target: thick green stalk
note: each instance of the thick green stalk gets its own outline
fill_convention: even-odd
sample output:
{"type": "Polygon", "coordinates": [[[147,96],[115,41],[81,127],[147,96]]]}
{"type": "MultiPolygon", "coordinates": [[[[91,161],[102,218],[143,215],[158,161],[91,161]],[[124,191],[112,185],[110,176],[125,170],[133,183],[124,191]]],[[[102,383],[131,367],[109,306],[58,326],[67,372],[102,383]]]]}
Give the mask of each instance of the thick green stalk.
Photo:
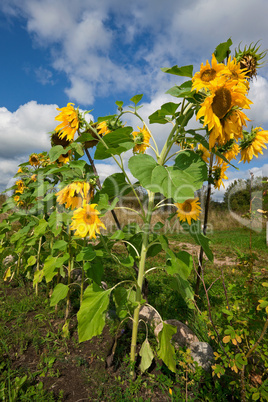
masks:
{"type": "Polygon", "coordinates": [[[70,305],[70,290],[71,278],[71,274],[73,267],[73,257],[72,250],[70,242],[71,242],[71,231],[69,231],[69,251],[70,257],[68,263],[68,284],[69,288],[67,296],[66,308],[65,313],[65,319],[66,321],[69,315],[70,305]]]}
{"type": "MultiPolygon", "coordinates": [[[[39,239],[38,249],[37,258],[37,265],[36,270],[39,271],[40,265],[40,257],[41,251],[42,239],[42,235],[39,239]]],[[[36,285],[35,290],[37,296],[38,294],[38,283],[36,283],[36,285]]]]}
{"type": "MultiPolygon", "coordinates": [[[[148,208],[146,216],[145,225],[143,235],[143,241],[141,251],[139,266],[138,276],[136,290],[136,301],[138,304],[134,311],[133,322],[132,334],[131,347],[130,361],[134,366],[136,355],[137,338],[139,319],[139,314],[141,305],[140,304],[142,297],[142,288],[144,279],[145,267],[149,235],[150,224],[153,210],[154,206],[154,199],[155,193],[149,192],[148,208]]],[[[132,371],[132,376],[134,373],[132,371]]]]}

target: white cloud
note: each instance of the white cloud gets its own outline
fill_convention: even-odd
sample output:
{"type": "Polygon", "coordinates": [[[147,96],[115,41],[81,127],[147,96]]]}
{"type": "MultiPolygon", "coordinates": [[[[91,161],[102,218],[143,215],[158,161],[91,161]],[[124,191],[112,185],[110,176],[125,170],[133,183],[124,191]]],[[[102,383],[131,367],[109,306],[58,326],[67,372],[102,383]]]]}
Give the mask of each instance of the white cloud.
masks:
{"type": "Polygon", "coordinates": [[[29,155],[30,153],[40,151],[38,152],[47,151],[50,147],[49,132],[55,128],[55,117],[58,113],[56,109],[58,105],[41,105],[34,101],[30,101],[30,102],[21,106],[14,112],[10,112],[4,107],[0,108],[0,140],[1,142],[0,157],[7,158],[13,158],[20,155],[25,154],[29,155]]]}
{"type": "Polygon", "coordinates": [[[160,67],[193,63],[198,67],[199,63],[209,57],[217,44],[226,40],[231,36],[236,46],[241,41],[248,43],[262,39],[264,43],[267,37],[266,20],[268,5],[267,0],[256,0],[253,4],[252,0],[227,0],[223,2],[212,0],[168,0],[164,2],[160,0],[137,1],[133,3],[127,3],[122,0],[78,0],[74,2],[70,0],[23,0],[19,3],[15,0],[3,0],[0,6],[5,14],[13,17],[17,15],[25,19],[28,31],[38,46],[47,46],[51,52],[53,68],[65,73],[71,85],[65,90],[72,100],[85,105],[93,104],[95,97],[117,94],[119,92],[145,92],[151,97],[161,88],[166,90],[169,82],[179,82],[178,77],[172,77],[160,71],[160,67]],[[248,29],[254,22],[254,31],[248,29]]]}

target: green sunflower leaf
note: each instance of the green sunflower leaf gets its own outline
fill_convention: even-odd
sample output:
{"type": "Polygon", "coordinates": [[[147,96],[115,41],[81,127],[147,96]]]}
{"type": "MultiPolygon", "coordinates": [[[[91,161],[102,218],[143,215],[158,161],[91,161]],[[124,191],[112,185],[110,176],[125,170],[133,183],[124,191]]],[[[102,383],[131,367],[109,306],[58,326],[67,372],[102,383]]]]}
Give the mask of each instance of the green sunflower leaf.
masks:
{"type": "Polygon", "coordinates": [[[150,367],[154,357],[154,355],[149,342],[147,338],[146,338],[141,347],[139,354],[141,357],[140,369],[142,373],[144,372],[150,367]]]}
{"type": "Polygon", "coordinates": [[[157,166],[157,162],[154,159],[154,158],[149,155],[145,154],[138,154],[133,156],[129,159],[128,166],[133,176],[138,179],[140,183],[143,187],[148,188],[151,184],[151,178],[153,170],[157,166]]]}
{"type": "Polygon", "coordinates": [[[50,149],[49,154],[50,161],[53,162],[57,160],[62,154],[66,153],[65,149],[61,146],[63,145],[58,145],[54,146],[50,149]]]}
{"type": "Polygon", "coordinates": [[[199,220],[195,221],[193,219],[190,226],[188,222],[184,222],[181,224],[184,230],[188,232],[192,237],[198,245],[200,245],[203,249],[206,255],[210,261],[213,261],[213,254],[209,246],[209,244],[210,240],[203,234],[200,221],[199,220]]]}
{"type": "Polygon", "coordinates": [[[50,305],[51,307],[56,305],[59,301],[64,299],[67,295],[69,290],[69,287],[68,286],[61,283],[59,283],[54,289],[52,294],[51,296],[50,305]]]}
{"type": "Polygon", "coordinates": [[[180,86],[175,86],[169,89],[166,93],[171,95],[175,97],[194,97],[195,91],[192,92],[191,89],[192,85],[192,81],[190,80],[185,82],[180,86]]]}
{"type": "Polygon", "coordinates": [[[110,297],[111,289],[106,290],[102,290],[97,284],[93,283],[87,287],[84,293],[83,300],[77,315],[78,323],[78,330],[79,342],[89,340],[93,337],[101,334],[105,324],[105,314],[108,308],[110,297]]]}
{"type": "Polygon", "coordinates": [[[173,335],[177,332],[177,328],[171,325],[164,322],[163,323],[163,327],[158,336],[159,340],[159,344],[160,346],[158,351],[158,355],[172,372],[176,372],[176,363],[174,358],[175,354],[175,350],[172,344],[171,343],[171,339],[173,335]]]}
{"type": "Polygon", "coordinates": [[[131,190],[131,186],[126,182],[125,175],[122,173],[116,173],[109,176],[104,180],[100,194],[107,194],[110,200],[117,196],[123,196],[130,192],[131,190]]]}
{"type": "Polygon", "coordinates": [[[124,152],[133,148],[135,144],[133,140],[132,131],[133,131],[132,127],[123,127],[105,135],[103,139],[106,145],[104,145],[101,141],[97,144],[95,153],[94,158],[97,160],[101,160],[106,159],[114,155],[119,155],[124,152]]]}
{"type": "Polygon", "coordinates": [[[231,39],[229,38],[226,42],[220,43],[216,48],[214,52],[214,54],[218,62],[221,63],[224,59],[228,57],[230,53],[230,47],[232,44],[233,43],[231,39]]]}
{"type": "Polygon", "coordinates": [[[136,106],[138,103],[139,103],[143,96],[143,94],[138,94],[134,96],[130,99],[136,106]]]}
{"type": "Polygon", "coordinates": [[[193,74],[193,65],[183,66],[184,67],[179,67],[176,65],[170,68],[161,68],[162,71],[166,73],[173,74],[175,75],[188,77],[192,78],[193,74]]]}

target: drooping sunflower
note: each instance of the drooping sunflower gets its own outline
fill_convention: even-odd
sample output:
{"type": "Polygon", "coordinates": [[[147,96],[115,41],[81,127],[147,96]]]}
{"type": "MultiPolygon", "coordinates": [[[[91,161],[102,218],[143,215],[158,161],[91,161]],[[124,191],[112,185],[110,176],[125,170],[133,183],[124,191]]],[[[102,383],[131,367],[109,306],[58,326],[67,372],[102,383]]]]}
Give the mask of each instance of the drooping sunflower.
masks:
{"type": "Polygon", "coordinates": [[[231,79],[237,85],[241,85],[245,86],[248,91],[249,88],[249,84],[247,80],[247,74],[246,70],[241,68],[240,64],[235,57],[232,60],[231,55],[228,59],[226,67],[227,67],[227,69],[226,73],[230,80],[231,79]]]}
{"type": "Polygon", "coordinates": [[[149,143],[151,136],[150,134],[144,125],[142,129],[139,127],[138,126],[139,131],[135,132],[132,132],[133,138],[134,136],[134,141],[136,145],[134,146],[133,151],[135,153],[144,153],[149,145],[149,143]]]}
{"type": "Polygon", "coordinates": [[[191,225],[191,221],[199,219],[199,216],[201,212],[201,208],[199,200],[199,198],[194,198],[196,199],[189,199],[185,201],[182,203],[177,203],[173,204],[177,207],[177,213],[178,217],[182,222],[187,221],[189,225],[191,225]]]}
{"type": "Polygon", "coordinates": [[[71,230],[75,230],[75,235],[81,237],[85,237],[89,236],[89,239],[96,238],[96,233],[99,234],[100,232],[100,228],[106,229],[105,225],[101,221],[98,216],[100,213],[96,208],[98,204],[91,204],[83,203],[83,206],[75,211],[72,218],[71,230]]]}
{"type": "Polygon", "coordinates": [[[89,183],[87,182],[82,182],[76,181],[72,183],[71,183],[65,187],[57,193],[56,194],[57,198],[57,202],[60,204],[65,204],[65,207],[73,209],[81,207],[83,203],[83,201],[89,202],[92,197],[92,189],[89,183]]]}
{"type": "Polygon", "coordinates": [[[198,148],[196,152],[200,155],[204,162],[208,163],[210,158],[210,153],[202,144],[198,144],[198,148]]]}
{"type": "Polygon", "coordinates": [[[246,126],[246,120],[249,121],[251,120],[240,110],[236,108],[234,108],[221,120],[222,126],[222,137],[218,139],[219,144],[222,145],[228,141],[232,139],[238,141],[238,139],[243,138],[243,126],[246,126]]]}
{"type": "Polygon", "coordinates": [[[54,131],[51,136],[51,146],[60,145],[62,145],[64,149],[65,148],[69,145],[70,145],[72,141],[67,139],[68,138],[64,137],[60,138],[60,132],[58,132],[54,131]]]}
{"type": "Polygon", "coordinates": [[[40,162],[40,160],[38,156],[39,155],[34,153],[30,155],[29,160],[29,164],[32,166],[39,166],[40,162]]]}
{"type": "Polygon", "coordinates": [[[16,184],[16,187],[15,192],[17,193],[21,193],[21,195],[24,191],[24,190],[26,187],[23,181],[24,180],[17,180],[15,184],[16,184]]]}
{"type": "Polygon", "coordinates": [[[66,154],[64,154],[60,155],[60,156],[57,161],[59,162],[57,163],[64,164],[65,164],[69,162],[70,160],[70,159],[72,152],[70,149],[66,154]]]}
{"type": "Polygon", "coordinates": [[[210,90],[211,84],[212,84],[220,80],[220,81],[225,80],[223,73],[226,71],[226,66],[222,63],[218,63],[214,54],[212,56],[211,67],[210,65],[208,61],[208,59],[205,65],[202,63],[200,67],[200,71],[196,73],[192,79],[193,84],[192,85],[192,90],[194,90],[198,91],[203,89],[210,90]]]}
{"type": "Polygon", "coordinates": [[[221,121],[227,114],[232,108],[236,106],[242,108],[250,108],[251,101],[245,96],[246,88],[241,87],[234,85],[231,80],[222,85],[214,85],[209,96],[207,96],[197,114],[196,118],[198,119],[203,118],[204,120],[203,126],[207,125],[210,132],[209,142],[210,150],[218,141],[222,144],[228,140],[223,137],[224,133],[222,129],[221,121]]]}
{"type": "Polygon", "coordinates": [[[59,137],[62,138],[66,137],[68,141],[72,141],[74,138],[74,136],[79,127],[79,119],[78,112],[74,109],[73,105],[75,105],[72,103],[68,103],[66,107],[56,109],[60,111],[59,115],[55,117],[55,120],[62,121],[55,129],[56,132],[60,132],[59,137]]]}
{"type": "Polygon", "coordinates": [[[217,165],[213,166],[213,170],[212,175],[214,182],[214,187],[218,189],[220,189],[220,187],[222,184],[225,189],[225,186],[223,180],[229,179],[228,178],[225,174],[225,172],[229,166],[225,161],[222,165],[217,165]]]}
{"type": "Polygon", "coordinates": [[[257,159],[259,154],[263,154],[263,148],[267,149],[266,145],[264,145],[268,143],[268,131],[263,130],[261,127],[255,127],[257,128],[251,130],[251,133],[247,134],[245,134],[244,138],[240,143],[241,157],[241,161],[240,159],[239,164],[242,160],[245,164],[246,160],[249,164],[254,155],[257,159]]]}
{"type": "MultiPolygon", "coordinates": [[[[222,153],[225,158],[229,161],[230,161],[233,159],[235,159],[239,152],[239,145],[234,141],[236,140],[231,139],[222,147],[217,148],[218,151],[222,153]]],[[[216,155],[216,162],[219,166],[220,165],[225,162],[224,161],[223,159],[216,155]]]]}
{"type": "Polygon", "coordinates": [[[109,129],[106,121],[104,121],[98,124],[97,125],[97,130],[99,135],[104,136],[112,131],[110,130],[109,129]]]}

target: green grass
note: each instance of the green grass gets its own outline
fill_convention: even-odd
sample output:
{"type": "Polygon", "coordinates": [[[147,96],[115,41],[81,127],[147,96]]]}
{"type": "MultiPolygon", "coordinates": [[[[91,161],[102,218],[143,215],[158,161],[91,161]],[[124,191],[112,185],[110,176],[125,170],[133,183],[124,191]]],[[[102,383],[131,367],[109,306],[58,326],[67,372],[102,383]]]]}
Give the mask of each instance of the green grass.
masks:
{"type": "MultiPolygon", "coordinates": [[[[44,401],[62,400],[59,392],[56,397],[43,384],[43,379],[53,378],[55,384],[61,373],[54,369],[54,364],[61,363],[67,367],[71,361],[86,373],[85,378],[89,386],[97,390],[99,400],[138,401],[185,401],[185,372],[182,365],[182,357],[177,356],[178,362],[178,370],[176,374],[170,372],[161,362],[157,361],[154,369],[133,381],[129,379],[126,358],[129,352],[130,330],[126,331],[118,341],[116,356],[116,373],[107,372],[102,366],[106,356],[99,353],[103,341],[89,343],[96,346],[96,352],[89,353],[100,365],[94,370],[88,362],[88,354],[76,354],[82,347],[73,336],[67,344],[61,334],[60,330],[63,320],[63,315],[59,305],[58,318],[49,306],[45,284],[40,284],[40,296],[35,296],[31,281],[21,280],[14,285],[1,282],[0,299],[0,357],[0,391],[0,400],[2,395],[12,400],[11,389],[16,389],[18,400],[26,401],[37,400],[44,401]],[[16,366],[16,361],[22,361],[32,347],[38,356],[34,369],[16,366]],[[141,397],[146,392],[147,398],[141,397]],[[171,398],[169,389],[173,391],[171,398]]],[[[209,292],[211,307],[211,314],[221,337],[230,323],[222,311],[227,305],[224,287],[225,286],[230,306],[238,306],[232,324],[237,332],[241,331],[241,321],[249,333],[247,341],[255,342],[262,330],[265,314],[256,310],[259,299],[265,296],[265,290],[262,285],[265,280],[260,271],[261,267],[267,268],[267,248],[265,242],[265,231],[260,233],[252,231],[252,249],[259,257],[254,266],[254,280],[252,286],[248,284],[247,269],[236,265],[224,265],[218,266],[209,262],[205,263],[204,280],[209,292]]],[[[164,270],[154,270],[148,277],[148,302],[156,308],[164,319],[177,319],[188,324],[201,341],[209,342],[216,352],[220,345],[207,334],[211,328],[204,317],[188,307],[183,298],[172,288],[170,278],[164,270]]],[[[193,401],[228,401],[233,396],[237,402],[239,398],[239,389],[229,384],[239,384],[239,379],[236,374],[229,370],[219,379],[212,380],[210,373],[205,373],[198,369],[188,373],[188,379],[194,381],[187,387],[193,401]]],[[[249,238],[249,229],[242,229],[215,231],[209,235],[215,258],[229,256],[236,262],[236,248],[243,253],[248,252],[249,238]]],[[[104,274],[103,279],[110,287],[122,280],[131,279],[134,272],[132,268],[118,266],[112,258],[103,258],[104,274]]],[[[172,248],[179,252],[181,243],[194,243],[189,235],[182,233],[168,235],[172,248]]],[[[162,252],[153,257],[148,258],[146,262],[147,268],[164,265],[166,253],[162,252]]],[[[197,304],[203,315],[207,313],[208,309],[205,291],[202,286],[197,304]]],[[[262,355],[267,349],[266,343],[262,342],[261,348],[257,352],[257,361],[262,365],[262,355]]],[[[189,281],[194,289],[196,275],[193,269],[189,281]]],[[[249,367],[247,374],[258,372],[258,366],[249,367]]],[[[139,344],[143,342],[146,334],[143,330],[139,335],[139,344]]],[[[157,343],[149,332],[149,341],[157,347],[157,343]]],[[[119,245],[117,251],[119,255],[126,249],[119,245]]],[[[75,324],[72,329],[73,334],[78,333],[75,324]]],[[[77,307],[73,300],[74,318],[77,307]]],[[[117,323],[111,325],[114,334],[117,323]]],[[[263,382],[265,379],[265,371],[262,372],[263,382]]],[[[110,308],[115,308],[111,300],[110,308]]]]}

